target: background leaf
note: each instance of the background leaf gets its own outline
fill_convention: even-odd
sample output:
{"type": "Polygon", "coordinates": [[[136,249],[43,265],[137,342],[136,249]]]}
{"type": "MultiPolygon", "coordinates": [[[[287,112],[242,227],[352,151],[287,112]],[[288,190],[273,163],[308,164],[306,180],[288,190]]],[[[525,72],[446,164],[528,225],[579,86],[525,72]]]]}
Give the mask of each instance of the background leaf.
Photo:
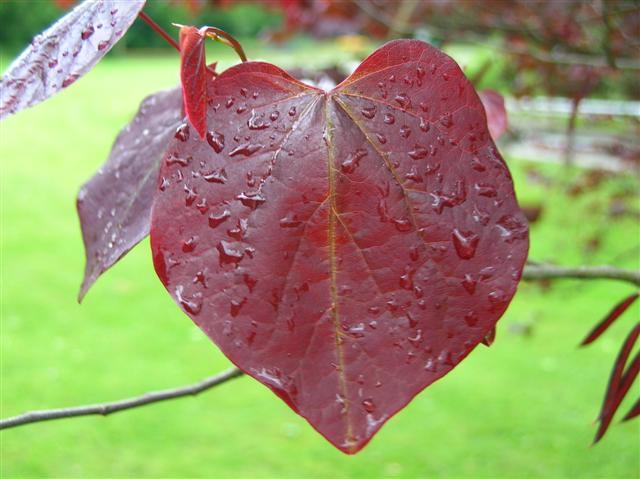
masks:
{"type": "Polygon", "coordinates": [[[175,136],[188,137],[189,129],[186,124],[176,131],[183,119],[181,89],[176,88],[151,95],[144,100],[132,122],[121,131],[114,144],[106,163],[79,191],[77,205],[85,247],[86,259],[85,273],[79,294],[80,301],[100,275],[109,268],[149,233],[150,216],[153,194],[156,188],[159,166],[164,153],[171,139],[175,136]]]}
{"type": "Polygon", "coordinates": [[[144,5],[145,0],[86,0],[46,30],[34,38],[31,44],[9,67],[0,81],[0,120],[23,109],[39,103],[72,84],[91,69],[113,46],[124,34],[131,25],[144,5]]]}
{"type": "Polygon", "coordinates": [[[508,119],[503,96],[496,91],[485,89],[478,93],[484,107],[486,114],[489,131],[494,141],[496,141],[506,130],[508,126],[508,119]]]}

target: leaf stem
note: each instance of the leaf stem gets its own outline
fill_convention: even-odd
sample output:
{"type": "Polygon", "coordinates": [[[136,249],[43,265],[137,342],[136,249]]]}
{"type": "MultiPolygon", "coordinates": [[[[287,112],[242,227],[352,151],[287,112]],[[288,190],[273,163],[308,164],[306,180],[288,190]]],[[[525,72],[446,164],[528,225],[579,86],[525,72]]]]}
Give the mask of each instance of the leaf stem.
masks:
{"type": "Polygon", "coordinates": [[[200,31],[203,35],[205,35],[214,40],[219,41],[228,45],[232,47],[238,55],[242,62],[246,62],[247,58],[245,53],[241,45],[233,36],[226,32],[218,28],[214,27],[207,26],[201,28],[200,31]]]}
{"type": "Polygon", "coordinates": [[[160,35],[172,46],[179,52],[180,48],[177,42],[161,27],[145,13],[141,10],[138,15],[141,19],[147,23],[152,29],[160,35]]]}

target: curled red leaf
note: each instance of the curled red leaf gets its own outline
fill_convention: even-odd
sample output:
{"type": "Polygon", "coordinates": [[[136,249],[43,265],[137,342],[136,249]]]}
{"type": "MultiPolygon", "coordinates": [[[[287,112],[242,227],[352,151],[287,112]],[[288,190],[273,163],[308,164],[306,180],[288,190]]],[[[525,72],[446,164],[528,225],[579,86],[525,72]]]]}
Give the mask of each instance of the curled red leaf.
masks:
{"type": "Polygon", "coordinates": [[[604,319],[595,326],[581,343],[582,346],[587,345],[593,342],[609,328],[636,300],[639,295],[638,291],[628,296],[623,300],[614,306],[604,319]]]}
{"type": "Polygon", "coordinates": [[[484,107],[487,118],[487,122],[490,134],[495,142],[506,130],[508,126],[508,117],[503,96],[497,92],[486,88],[478,93],[484,107]]]}
{"type": "Polygon", "coordinates": [[[205,36],[196,28],[192,26],[181,26],[179,39],[181,63],[180,72],[185,113],[190,122],[201,138],[205,139],[206,129],[207,85],[208,76],[205,55],[205,36]]]}
{"type": "Polygon", "coordinates": [[[329,93],[307,86],[273,65],[249,61],[226,71],[208,85],[207,130],[205,143],[195,138],[171,143],[162,165],[152,213],[151,242],[156,272],[176,302],[237,366],[268,387],[344,453],[354,453],[361,449],[390,417],[406,405],[421,390],[452,370],[493,328],[516,291],[528,249],[528,227],[515,199],[510,173],[490,138],[481,102],[455,62],[438,50],[420,41],[402,40],[387,44],[368,57],[349,78],[329,93]]]}
{"type": "Polygon", "coordinates": [[[107,161],[100,169],[80,190],[77,201],[77,207],[81,225],[86,255],[85,273],[79,296],[79,301],[100,275],[114,264],[149,233],[151,205],[156,185],[160,163],[170,141],[173,137],[186,138],[190,135],[186,124],[177,130],[183,119],[180,88],[175,88],[151,95],[144,100],[134,118],[120,133],[115,141],[107,161]]]}
{"type": "Polygon", "coordinates": [[[69,86],[86,73],[115,45],[131,25],[144,5],[146,0],[86,0],[79,5],[49,28],[34,38],[31,44],[9,67],[0,81],[0,119],[43,101],[63,89],[69,86]]]}

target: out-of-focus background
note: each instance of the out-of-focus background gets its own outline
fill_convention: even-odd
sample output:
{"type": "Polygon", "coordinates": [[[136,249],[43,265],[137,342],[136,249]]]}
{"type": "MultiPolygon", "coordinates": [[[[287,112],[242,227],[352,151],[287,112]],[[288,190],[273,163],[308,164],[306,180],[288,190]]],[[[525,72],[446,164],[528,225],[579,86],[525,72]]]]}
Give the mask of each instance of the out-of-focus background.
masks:
{"type": "MultiPolygon", "coordinates": [[[[426,390],[384,427],[364,451],[352,458],[340,454],[262,385],[243,377],[197,397],[141,408],[106,418],[92,417],[37,424],[1,433],[0,476],[8,478],[45,477],[359,478],[516,477],[640,478],[640,421],[614,424],[602,443],[590,448],[607,378],[622,341],[638,317],[637,305],[595,344],[582,350],[576,347],[587,331],[633,288],[625,283],[566,281],[523,283],[500,326],[492,348],[479,348],[453,372],[426,390]]],[[[327,87],[343,78],[374,48],[392,37],[415,37],[437,45],[455,58],[478,89],[494,89],[505,96],[510,126],[498,144],[514,176],[518,197],[531,223],[531,259],[567,265],[605,264],[636,269],[640,266],[639,196],[640,134],[640,7],[636,1],[464,1],[364,0],[182,1],[148,0],[145,12],[175,36],[171,23],[218,26],[239,38],[250,59],[264,59],[327,87]]],[[[118,131],[131,119],[144,95],[178,84],[178,54],[145,24],[138,20],[120,43],[93,71],[66,92],[0,123],[1,239],[1,417],[32,410],[113,400],[153,390],[189,383],[228,367],[229,363],[170,299],[153,272],[147,240],[99,280],[80,307],[75,300],[85,261],[74,203],[79,186],[102,164],[118,131]]],[[[4,70],[31,38],[74,5],[74,1],[0,0],[0,72],[4,70]]],[[[238,61],[231,50],[212,41],[206,55],[223,69],[238,61]]],[[[626,412],[640,392],[637,386],[620,410],[626,412]]]]}

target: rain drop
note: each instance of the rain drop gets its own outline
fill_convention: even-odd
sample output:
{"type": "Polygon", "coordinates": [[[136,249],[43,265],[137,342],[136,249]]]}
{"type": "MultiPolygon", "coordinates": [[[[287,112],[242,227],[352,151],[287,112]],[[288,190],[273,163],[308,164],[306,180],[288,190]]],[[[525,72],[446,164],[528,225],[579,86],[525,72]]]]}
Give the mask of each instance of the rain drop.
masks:
{"type": "Polygon", "coordinates": [[[252,192],[248,193],[242,193],[236,197],[243,205],[250,208],[254,210],[260,205],[266,201],[263,195],[259,192],[252,192]]]}
{"type": "Polygon", "coordinates": [[[88,25],[81,33],[81,38],[82,40],[86,40],[92,36],[95,30],[93,26],[92,25],[88,25]]]}
{"type": "Polygon", "coordinates": [[[207,182],[212,183],[224,184],[228,179],[226,171],[223,167],[222,169],[212,171],[212,172],[203,175],[203,177],[207,182]]]}
{"type": "Polygon", "coordinates": [[[230,158],[238,155],[242,155],[248,157],[252,155],[262,148],[262,145],[258,144],[245,143],[238,146],[232,150],[229,154],[230,158]]]}
{"type": "Polygon", "coordinates": [[[216,153],[220,153],[224,149],[225,143],[225,138],[223,134],[213,131],[208,131],[206,135],[206,139],[210,146],[213,148],[216,153]]]}
{"type": "Polygon", "coordinates": [[[175,138],[182,142],[186,142],[189,138],[190,132],[188,124],[185,123],[178,127],[175,134],[175,138]]]}
{"type": "Polygon", "coordinates": [[[373,119],[375,116],[376,112],[376,108],[377,107],[373,106],[372,107],[364,108],[360,111],[365,118],[369,119],[373,119]]]}
{"type": "Polygon", "coordinates": [[[223,240],[219,242],[217,247],[219,254],[220,265],[232,263],[237,265],[244,257],[244,251],[240,248],[236,247],[237,243],[229,242],[223,240]]]}
{"type": "Polygon", "coordinates": [[[479,240],[479,236],[474,233],[464,233],[457,228],[452,231],[452,238],[454,246],[458,255],[462,259],[471,259],[475,254],[479,240]]]}
{"type": "Polygon", "coordinates": [[[368,413],[372,413],[374,412],[376,408],[374,403],[372,399],[369,398],[362,400],[362,404],[364,408],[368,413]]]}
{"type": "Polygon", "coordinates": [[[213,214],[213,213],[208,217],[208,221],[209,225],[211,228],[215,228],[221,224],[228,219],[231,215],[230,211],[229,210],[225,210],[221,213],[217,214],[213,214]]]}
{"type": "Polygon", "coordinates": [[[415,145],[414,149],[408,153],[409,157],[410,157],[415,160],[423,159],[427,157],[429,153],[427,149],[419,145],[415,145]]]}

